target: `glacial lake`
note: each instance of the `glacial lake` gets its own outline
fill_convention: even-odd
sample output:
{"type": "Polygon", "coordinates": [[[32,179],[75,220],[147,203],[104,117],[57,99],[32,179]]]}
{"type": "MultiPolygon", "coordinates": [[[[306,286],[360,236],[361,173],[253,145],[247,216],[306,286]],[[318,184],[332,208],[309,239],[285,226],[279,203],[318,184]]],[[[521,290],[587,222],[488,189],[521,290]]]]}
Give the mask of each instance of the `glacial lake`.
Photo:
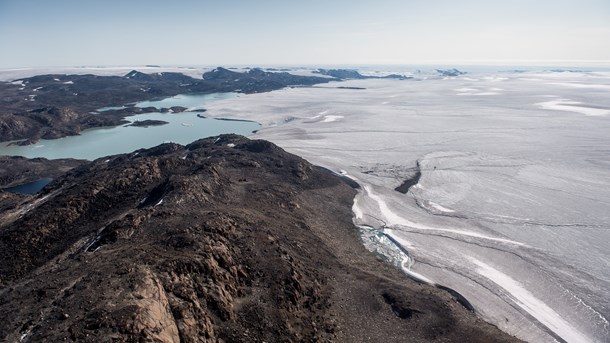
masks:
{"type": "MultiPolygon", "coordinates": [[[[130,152],[138,149],[152,147],[167,142],[187,144],[199,139],[226,133],[233,133],[243,135],[249,135],[260,128],[260,124],[249,121],[237,121],[197,117],[206,113],[200,112],[165,113],[155,112],[125,117],[129,121],[158,120],[170,122],[166,125],[143,127],[129,126],[125,125],[116,127],[98,128],[83,131],[80,135],[51,140],[42,140],[35,144],[24,146],[9,146],[9,142],[0,143],[0,155],[24,156],[28,158],[41,157],[50,159],[63,158],[75,158],[92,160],[104,156],[130,152]]],[[[237,97],[237,93],[214,93],[201,95],[182,95],[154,101],[145,101],[134,105],[138,107],[144,107],[153,106],[159,108],[177,106],[192,108],[199,108],[213,101],[237,97]]]]}
{"type": "Polygon", "coordinates": [[[11,187],[4,188],[1,190],[8,192],[26,194],[32,194],[36,193],[53,180],[52,178],[44,178],[36,181],[23,184],[11,187]]]}

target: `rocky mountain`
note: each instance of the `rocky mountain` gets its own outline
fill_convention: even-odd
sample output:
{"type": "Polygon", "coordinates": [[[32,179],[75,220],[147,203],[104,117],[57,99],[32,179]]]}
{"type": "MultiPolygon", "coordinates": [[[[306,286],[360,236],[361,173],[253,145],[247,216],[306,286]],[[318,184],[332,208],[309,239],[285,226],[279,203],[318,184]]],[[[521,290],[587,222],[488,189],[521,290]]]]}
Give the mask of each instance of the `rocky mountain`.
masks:
{"type": "Polygon", "coordinates": [[[227,135],[200,140],[186,146],[167,144],[101,159],[75,167],[44,188],[42,192],[0,212],[0,312],[7,314],[0,323],[0,341],[43,342],[67,341],[90,342],[423,342],[516,342],[513,338],[478,319],[444,291],[408,280],[400,271],[366,251],[351,220],[351,206],[356,190],[330,171],[312,165],[266,141],[250,140],[240,136],[227,135]]]}
{"type": "Polygon", "coordinates": [[[453,77],[463,75],[467,73],[454,68],[450,69],[436,69],[436,71],[439,75],[447,77],[453,77]]]}
{"type": "Polygon", "coordinates": [[[321,77],[304,76],[294,75],[287,72],[271,72],[256,68],[251,69],[244,73],[232,71],[224,68],[219,67],[203,74],[203,80],[208,81],[213,81],[218,83],[220,88],[226,86],[230,88],[239,85],[239,91],[246,93],[250,93],[270,91],[288,86],[307,85],[332,81],[332,79],[321,77]]]}
{"type": "Polygon", "coordinates": [[[340,79],[398,79],[403,80],[410,79],[412,78],[403,75],[393,74],[382,76],[376,76],[364,75],[360,74],[357,70],[349,69],[319,69],[313,72],[318,74],[325,75],[340,79]]]}
{"type": "MultiPolygon", "coordinates": [[[[328,78],[292,75],[285,72],[265,72],[259,69],[253,69],[245,73],[229,71],[223,68],[219,68],[204,74],[200,80],[180,73],[167,72],[148,74],[134,70],[123,76],[71,75],[41,75],[8,82],[0,82],[0,141],[27,139],[26,144],[42,139],[50,139],[74,135],[88,128],[106,126],[116,126],[124,123],[123,118],[128,115],[142,113],[143,109],[134,107],[94,114],[95,109],[108,106],[119,106],[136,102],[183,94],[223,92],[235,92],[250,93],[271,91],[294,85],[309,85],[328,82],[332,80],[328,78]]],[[[161,109],[149,108],[148,112],[161,109]]]]}
{"type": "Polygon", "coordinates": [[[77,135],[85,129],[104,126],[115,126],[128,122],[117,116],[95,116],[82,111],[76,111],[67,107],[59,107],[50,106],[0,115],[0,141],[8,141],[22,139],[28,139],[21,144],[30,144],[40,139],[54,139],[69,136],[77,135]]]}

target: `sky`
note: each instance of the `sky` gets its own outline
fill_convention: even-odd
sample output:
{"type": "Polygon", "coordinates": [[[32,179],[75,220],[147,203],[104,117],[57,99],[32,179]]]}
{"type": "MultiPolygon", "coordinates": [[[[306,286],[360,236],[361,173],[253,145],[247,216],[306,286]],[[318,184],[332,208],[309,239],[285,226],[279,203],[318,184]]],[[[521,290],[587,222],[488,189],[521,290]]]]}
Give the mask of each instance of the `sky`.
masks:
{"type": "Polygon", "coordinates": [[[121,0],[0,0],[0,68],[64,66],[139,65],[274,65],[385,64],[482,64],[517,65],[594,65],[610,66],[610,0],[349,0],[201,0],[197,1],[121,0]]]}

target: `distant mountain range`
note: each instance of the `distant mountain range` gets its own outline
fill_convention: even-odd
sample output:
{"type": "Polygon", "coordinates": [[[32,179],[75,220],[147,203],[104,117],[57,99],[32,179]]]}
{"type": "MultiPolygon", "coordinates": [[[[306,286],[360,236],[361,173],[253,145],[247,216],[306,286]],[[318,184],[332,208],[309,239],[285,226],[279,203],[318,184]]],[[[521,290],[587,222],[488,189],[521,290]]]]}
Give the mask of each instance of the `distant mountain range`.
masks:
{"type": "Polygon", "coordinates": [[[313,72],[329,76],[340,79],[397,79],[402,80],[411,79],[412,77],[405,76],[403,75],[393,74],[381,76],[374,76],[364,75],[360,74],[357,70],[351,69],[319,69],[313,72]]]}
{"type": "Polygon", "coordinates": [[[402,75],[368,76],[351,69],[320,69],[314,72],[322,76],[306,76],[290,74],[283,69],[272,69],[249,68],[243,73],[219,67],[203,74],[201,78],[196,78],[176,72],[166,72],[144,73],[134,69],[123,76],[73,75],[54,74],[40,75],[0,83],[0,141],[25,140],[22,144],[30,144],[42,139],[53,139],[77,134],[86,129],[105,126],[114,126],[126,123],[123,118],[127,115],[168,110],[166,109],[129,107],[96,113],[96,109],[109,106],[120,106],[147,100],[157,99],[182,94],[196,94],[222,92],[232,92],[251,93],[265,92],[292,86],[306,86],[348,79],[394,79],[403,80],[411,78],[402,75]]]}
{"type": "Polygon", "coordinates": [[[133,70],[123,76],[69,75],[52,74],[36,76],[0,83],[0,141],[27,139],[25,145],[41,139],[53,139],[76,134],[88,128],[119,125],[126,122],[122,119],[127,115],[162,110],[153,108],[145,109],[130,107],[120,110],[106,111],[102,114],[92,114],[96,109],[107,106],[115,106],[183,94],[226,92],[235,92],[250,93],[265,92],[296,85],[302,86],[329,82],[336,79],[322,77],[293,75],[285,72],[269,72],[258,69],[252,69],[244,73],[235,72],[224,68],[218,68],[203,74],[201,80],[175,72],[144,73],[133,70]]]}

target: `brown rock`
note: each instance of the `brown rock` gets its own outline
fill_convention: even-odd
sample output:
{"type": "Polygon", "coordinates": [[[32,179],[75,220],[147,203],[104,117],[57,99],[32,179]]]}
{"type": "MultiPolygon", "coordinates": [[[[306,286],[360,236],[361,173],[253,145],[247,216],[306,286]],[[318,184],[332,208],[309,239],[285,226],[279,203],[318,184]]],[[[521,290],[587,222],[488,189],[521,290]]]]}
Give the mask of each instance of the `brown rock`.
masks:
{"type": "Polygon", "coordinates": [[[25,341],[134,342],[308,342],[514,342],[518,341],[477,318],[442,290],[414,283],[394,267],[386,264],[364,249],[352,220],[351,208],[355,190],[330,171],[313,166],[270,143],[229,135],[197,141],[186,147],[170,143],[131,154],[113,156],[76,167],[32,198],[15,201],[10,213],[24,213],[0,224],[0,313],[11,313],[0,321],[0,341],[18,341],[23,334],[25,341]],[[188,148],[189,158],[181,159],[188,148]]]}

